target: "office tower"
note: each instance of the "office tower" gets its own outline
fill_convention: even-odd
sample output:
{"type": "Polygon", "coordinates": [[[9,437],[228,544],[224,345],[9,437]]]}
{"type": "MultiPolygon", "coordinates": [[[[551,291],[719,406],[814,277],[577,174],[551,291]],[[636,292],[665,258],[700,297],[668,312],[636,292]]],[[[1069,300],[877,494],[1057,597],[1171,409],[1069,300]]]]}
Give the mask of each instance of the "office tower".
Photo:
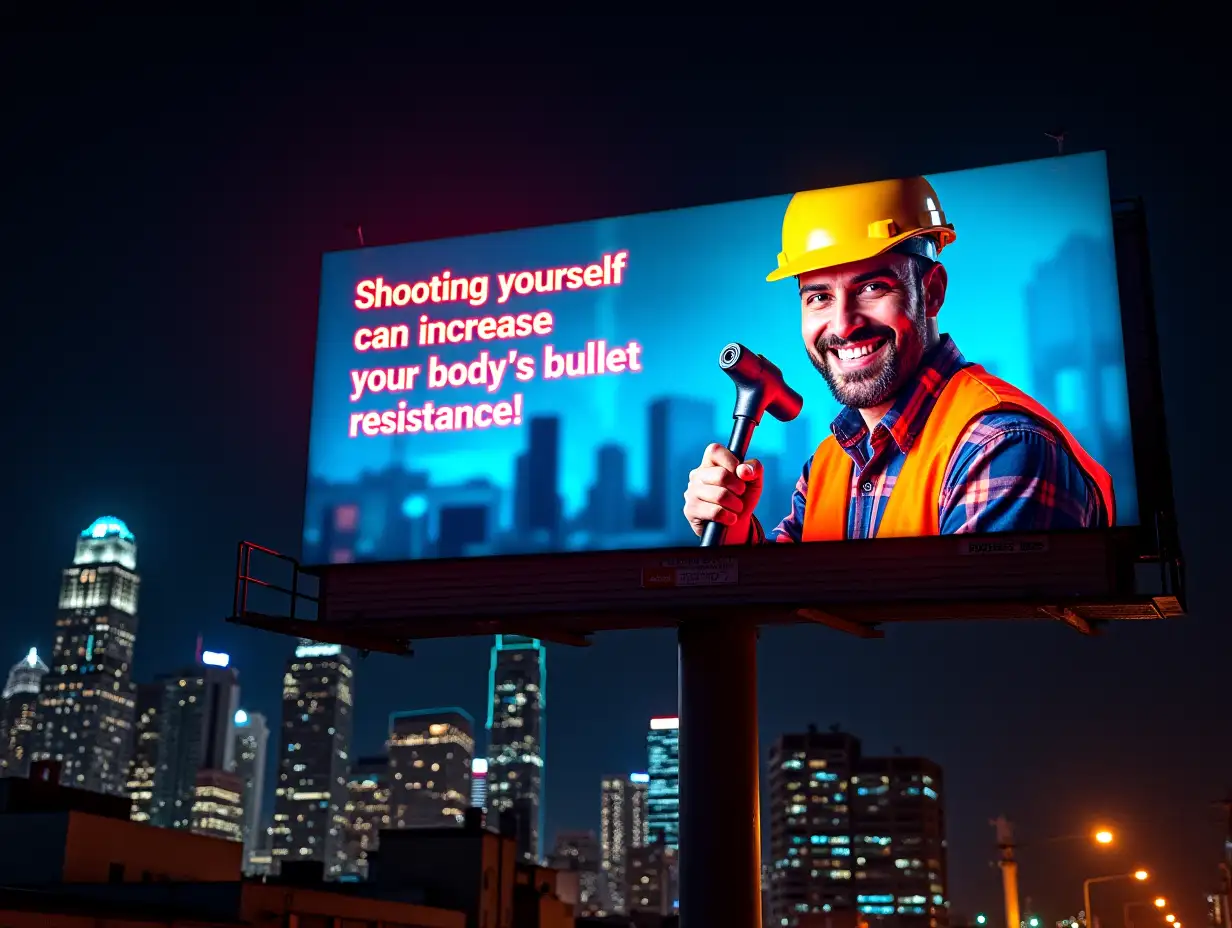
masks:
{"type": "Polygon", "coordinates": [[[346,872],[366,879],[368,874],[368,855],[379,848],[379,831],[393,827],[390,813],[389,762],[384,756],[358,758],[347,781],[348,796],[346,806],[347,829],[346,840],[346,872]]]}
{"type": "Polygon", "coordinates": [[[593,831],[570,831],[558,834],[548,865],[554,869],[572,872],[578,874],[579,896],[579,914],[593,914],[601,909],[600,901],[602,894],[600,890],[601,860],[600,843],[593,831]]]}
{"type": "Polygon", "coordinates": [[[679,502],[681,479],[687,480],[687,474],[698,465],[702,452],[715,436],[716,412],[713,403],[689,398],[667,397],[652,403],[648,411],[648,481],[647,496],[639,514],[639,528],[661,530],[684,541],[696,542],[688,521],[681,516],[679,502]]]}
{"type": "Polygon", "coordinates": [[[215,768],[199,770],[195,778],[192,804],[189,816],[189,827],[195,834],[243,843],[245,826],[243,801],[244,781],[237,773],[215,768]]]}
{"type": "Polygon", "coordinates": [[[61,764],[61,784],[96,792],[125,795],[135,719],[135,695],[131,677],[133,649],[138,625],[137,613],[139,582],[135,538],[123,521],[108,515],[95,521],[78,536],[72,565],[63,570],[53,647],[48,672],[42,679],[38,744],[35,759],[53,759],[61,764]]]}
{"type": "Polygon", "coordinates": [[[677,875],[678,865],[676,849],[665,844],[660,838],[637,848],[630,849],[627,862],[626,905],[629,914],[647,913],[659,916],[670,916],[676,909],[677,875]]]}
{"type": "Polygon", "coordinates": [[[0,704],[0,777],[10,776],[23,778],[28,776],[37,728],[41,682],[48,669],[39,657],[35,648],[31,648],[26,656],[11,668],[2,694],[3,698],[0,704]]]}
{"type": "Polygon", "coordinates": [[[477,757],[472,760],[471,781],[471,796],[470,803],[473,808],[486,810],[488,762],[485,757],[477,757]]]}
{"type": "Polygon", "coordinates": [[[127,785],[132,803],[130,817],[135,822],[149,822],[152,816],[154,801],[154,786],[158,763],[158,752],[161,734],[160,725],[165,686],[161,681],[138,685],[136,700],[136,718],[127,785]]]}
{"type": "MultiPolygon", "coordinates": [[[[154,778],[151,823],[160,827],[191,830],[199,776],[203,771],[231,772],[234,766],[234,718],[238,708],[239,694],[238,676],[226,654],[202,651],[197,665],[161,678],[163,697],[159,721],[158,763],[154,778]]],[[[207,779],[207,787],[225,792],[232,784],[207,779]]],[[[230,797],[218,796],[218,802],[226,802],[230,797]]]]}
{"type": "Polygon", "coordinates": [[[834,728],[824,734],[811,727],[807,733],[785,735],[776,740],[770,754],[770,812],[771,828],[770,903],[772,924],[795,927],[803,914],[843,913],[866,920],[873,926],[894,924],[895,928],[947,928],[947,901],[942,780],[940,767],[924,758],[863,756],[859,740],[834,728]]]}
{"type": "Polygon", "coordinates": [[[661,841],[670,847],[678,849],[679,845],[679,719],[674,717],[651,718],[647,739],[649,784],[648,801],[648,829],[650,842],[661,841]]]}
{"type": "Polygon", "coordinates": [[[243,809],[243,823],[242,838],[244,845],[244,859],[246,863],[252,853],[263,847],[263,796],[267,767],[269,729],[264,715],[259,712],[248,712],[240,708],[234,715],[234,746],[235,772],[242,782],[241,804],[243,809]]]}
{"type": "Polygon", "coordinates": [[[649,838],[648,825],[648,793],[650,776],[644,772],[631,774],[607,776],[602,779],[600,831],[600,864],[607,896],[607,905],[612,913],[622,914],[626,913],[626,867],[630,850],[646,844],[649,838]]]}
{"type": "Polygon", "coordinates": [[[346,859],[345,847],[347,786],[353,718],[353,674],[350,657],[339,646],[302,640],[284,672],[278,779],[276,788],[271,854],[276,870],[284,859],[321,861],[327,878],[335,878],[343,872],[346,859]]]}
{"type": "Polygon", "coordinates": [[[473,718],[459,707],[398,712],[391,714],[387,746],[390,784],[390,816],[395,828],[460,826],[470,802],[471,786],[471,767],[474,749],[473,718]]]}
{"type": "Polygon", "coordinates": [[[488,728],[488,809],[497,813],[503,819],[512,818],[515,822],[519,855],[537,863],[540,859],[544,808],[543,799],[546,663],[545,650],[539,640],[520,636],[498,635],[491,653],[488,728]]]}

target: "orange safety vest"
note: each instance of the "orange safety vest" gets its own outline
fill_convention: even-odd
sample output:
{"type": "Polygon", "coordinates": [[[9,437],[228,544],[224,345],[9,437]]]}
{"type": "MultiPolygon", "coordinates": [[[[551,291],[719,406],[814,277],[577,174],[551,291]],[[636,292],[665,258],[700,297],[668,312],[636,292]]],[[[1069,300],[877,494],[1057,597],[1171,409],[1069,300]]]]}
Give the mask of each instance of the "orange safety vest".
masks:
{"type": "MultiPolygon", "coordinates": [[[[988,373],[979,365],[971,365],[956,372],[943,389],[925,425],[908,453],[887,502],[876,537],[917,537],[940,535],[940,503],[946,471],[953,453],[970,423],[981,415],[998,410],[1020,410],[1042,421],[1054,430],[1073,459],[1095,487],[1108,514],[1109,525],[1115,524],[1115,501],[1112,480],[1106,470],[1085,451],[1069,431],[1046,408],[1020,390],[988,373]]],[[[804,541],[844,540],[847,536],[848,510],[851,501],[853,462],[832,434],[821,443],[812,460],[802,536],[804,541]]]]}

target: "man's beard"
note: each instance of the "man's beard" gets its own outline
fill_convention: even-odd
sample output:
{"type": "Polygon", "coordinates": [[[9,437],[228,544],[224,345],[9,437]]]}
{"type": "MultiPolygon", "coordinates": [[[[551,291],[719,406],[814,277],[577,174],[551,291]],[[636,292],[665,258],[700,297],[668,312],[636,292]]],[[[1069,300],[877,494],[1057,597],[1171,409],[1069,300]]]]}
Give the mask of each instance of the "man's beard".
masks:
{"type": "MultiPolygon", "coordinates": [[[[810,360],[826,382],[836,400],[845,406],[860,409],[870,409],[891,400],[911,371],[904,371],[904,358],[896,341],[895,331],[886,327],[863,327],[846,339],[821,338],[808,353],[810,360]],[[832,367],[832,349],[873,339],[885,339],[886,344],[880,350],[882,357],[875,367],[847,372],[837,371],[832,367]]],[[[914,333],[921,349],[927,342],[927,317],[920,312],[913,320],[914,333]]]]}

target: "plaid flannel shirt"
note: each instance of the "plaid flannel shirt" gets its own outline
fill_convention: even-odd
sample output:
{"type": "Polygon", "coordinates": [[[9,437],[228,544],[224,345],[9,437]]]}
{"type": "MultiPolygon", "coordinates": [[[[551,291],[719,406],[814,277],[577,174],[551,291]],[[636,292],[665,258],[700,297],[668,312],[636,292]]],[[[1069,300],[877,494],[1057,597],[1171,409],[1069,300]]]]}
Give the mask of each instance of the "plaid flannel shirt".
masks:
{"type": "MultiPolygon", "coordinates": [[[[1000,411],[983,414],[969,425],[950,460],[939,505],[940,534],[979,533],[1106,527],[1108,516],[1098,494],[1049,426],[1024,412],[1000,411]]],[[[875,537],[907,452],[923,428],[946,383],[955,372],[969,365],[949,336],[945,336],[926,354],[915,377],[871,433],[857,409],[845,408],[830,426],[835,437],[854,463],[847,531],[849,540],[875,537]]],[[[805,462],[791,499],[791,510],[768,535],[755,517],[749,543],[801,542],[812,458],[805,462]]]]}

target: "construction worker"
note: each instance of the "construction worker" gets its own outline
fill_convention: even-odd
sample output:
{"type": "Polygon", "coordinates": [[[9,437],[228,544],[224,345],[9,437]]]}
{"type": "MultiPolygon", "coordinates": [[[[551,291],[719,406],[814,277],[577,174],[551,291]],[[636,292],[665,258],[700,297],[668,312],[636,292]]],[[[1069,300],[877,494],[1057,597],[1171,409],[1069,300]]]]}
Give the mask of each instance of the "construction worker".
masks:
{"type": "MultiPolygon", "coordinates": [[[[1023,392],[965,359],[951,336],[939,334],[937,319],[945,300],[948,276],[938,257],[957,237],[927,179],[919,177],[797,193],[784,214],[779,264],[766,281],[797,281],[803,342],[813,364],[843,408],[800,475],[786,517],[767,533],[754,514],[762,492],[763,469],[756,459],[741,463],[722,445],[710,444],[689,479],[683,512],[699,536],[711,520],[727,525],[726,544],[789,542],[1102,527],[1115,524],[1115,502],[1111,478],[1055,416],[1023,392]]],[[[988,325],[999,325],[995,310],[988,325]]]]}

